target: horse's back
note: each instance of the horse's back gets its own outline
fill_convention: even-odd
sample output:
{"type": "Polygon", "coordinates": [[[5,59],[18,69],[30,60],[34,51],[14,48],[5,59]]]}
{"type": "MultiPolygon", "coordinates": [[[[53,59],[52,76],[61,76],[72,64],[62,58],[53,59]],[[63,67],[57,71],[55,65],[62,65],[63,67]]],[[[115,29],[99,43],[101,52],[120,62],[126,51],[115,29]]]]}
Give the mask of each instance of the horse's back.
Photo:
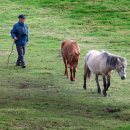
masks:
{"type": "Polygon", "coordinates": [[[94,50],[92,50],[88,52],[85,57],[85,61],[87,62],[90,58],[88,57],[91,57],[91,59],[96,59],[101,53],[101,52],[94,50]]]}
{"type": "Polygon", "coordinates": [[[63,57],[67,59],[69,59],[69,56],[76,54],[80,54],[80,49],[76,41],[72,40],[66,40],[62,42],[61,47],[61,52],[63,57]]]}
{"type": "Polygon", "coordinates": [[[101,54],[101,52],[96,50],[92,50],[90,51],[89,52],[89,53],[96,56],[97,54],[97,56],[101,54]]]}
{"type": "Polygon", "coordinates": [[[104,61],[103,62],[101,52],[94,50],[89,51],[86,55],[85,59],[85,63],[88,67],[93,73],[100,73],[100,67],[101,65],[104,61]]]}

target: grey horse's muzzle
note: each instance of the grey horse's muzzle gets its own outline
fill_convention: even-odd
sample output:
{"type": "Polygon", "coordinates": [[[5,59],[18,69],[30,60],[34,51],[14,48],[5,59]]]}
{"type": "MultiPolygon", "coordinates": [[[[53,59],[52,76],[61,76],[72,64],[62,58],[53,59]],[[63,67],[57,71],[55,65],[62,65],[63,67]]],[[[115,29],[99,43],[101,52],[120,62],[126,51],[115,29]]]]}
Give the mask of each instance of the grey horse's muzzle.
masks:
{"type": "Polygon", "coordinates": [[[126,77],[127,76],[121,76],[121,78],[123,81],[126,77]]]}

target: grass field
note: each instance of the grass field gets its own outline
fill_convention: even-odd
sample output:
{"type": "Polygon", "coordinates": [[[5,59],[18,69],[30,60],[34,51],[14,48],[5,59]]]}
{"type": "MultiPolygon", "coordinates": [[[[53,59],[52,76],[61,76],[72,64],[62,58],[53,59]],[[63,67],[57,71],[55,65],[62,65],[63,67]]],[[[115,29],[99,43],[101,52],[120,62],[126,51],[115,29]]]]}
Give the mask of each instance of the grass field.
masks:
{"type": "MultiPolygon", "coordinates": [[[[130,0],[54,0],[21,0],[4,0],[4,2],[0,0],[0,130],[130,130],[130,65],[129,59],[130,55],[130,0]],[[83,59],[86,53],[92,49],[101,50],[105,50],[110,52],[127,58],[128,62],[127,75],[127,79],[122,82],[116,72],[113,72],[112,77],[111,86],[108,92],[108,98],[98,94],[96,89],[96,85],[93,77],[89,83],[87,91],[82,89],[83,81],[83,59]],[[11,50],[12,42],[10,35],[10,31],[14,23],[17,22],[17,16],[22,13],[27,15],[26,23],[28,24],[29,30],[29,43],[27,46],[26,56],[27,68],[23,69],[15,66],[17,55],[15,48],[10,58],[10,63],[8,68],[7,65],[7,59],[11,50]],[[81,52],[80,61],[77,72],[77,79],[75,82],[71,82],[63,76],[64,67],[60,53],[60,44],[65,39],[74,39],[80,44],[81,52]],[[112,109],[118,110],[114,112],[108,111],[112,109]]],[[[100,80],[100,84],[102,85],[102,80],[100,80]]]]}

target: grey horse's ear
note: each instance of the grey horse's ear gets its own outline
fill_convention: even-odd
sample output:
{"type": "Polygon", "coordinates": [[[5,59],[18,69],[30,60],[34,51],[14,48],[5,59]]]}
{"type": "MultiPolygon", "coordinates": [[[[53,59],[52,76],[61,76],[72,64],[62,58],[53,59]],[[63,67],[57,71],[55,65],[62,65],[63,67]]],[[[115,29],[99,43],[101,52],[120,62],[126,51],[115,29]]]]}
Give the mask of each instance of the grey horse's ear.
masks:
{"type": "Polygon", "coordinates": [[[121,60],[125,65],[126,67],[127,65],[127,59],[126,58],[122,58],[121,60]]]}
{"type": "Polygon", "coordinates": [[[118,59],[122,62],[125,62],[126,60],[126,58],[120,58],[118,59]]]}
{"type": "Polygon", "coordinates": [[[121,59],[117,58],[117,62],[120,62],[120,60],[121,59]]]}

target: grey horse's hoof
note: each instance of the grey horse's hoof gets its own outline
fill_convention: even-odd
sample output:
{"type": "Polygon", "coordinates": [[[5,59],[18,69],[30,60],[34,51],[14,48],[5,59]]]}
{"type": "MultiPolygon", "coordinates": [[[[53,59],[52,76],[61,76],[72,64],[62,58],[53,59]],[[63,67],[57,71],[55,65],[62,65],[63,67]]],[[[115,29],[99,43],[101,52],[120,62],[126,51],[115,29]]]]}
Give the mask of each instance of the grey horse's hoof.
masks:
{"type": "Polygon", "coordinates": [[[106,91],[103,90],[102,92],[105,98],[107,95],[106,91]]]}
{"type": "Polygon", "coordinates": [[[98,93],[101,94],[101,89],[98,89],[98,93]]]}
{"type": "Polygon", "coordinates": [[[83,89],[86,90],[86,86],[83,86],[83,89]]]}

